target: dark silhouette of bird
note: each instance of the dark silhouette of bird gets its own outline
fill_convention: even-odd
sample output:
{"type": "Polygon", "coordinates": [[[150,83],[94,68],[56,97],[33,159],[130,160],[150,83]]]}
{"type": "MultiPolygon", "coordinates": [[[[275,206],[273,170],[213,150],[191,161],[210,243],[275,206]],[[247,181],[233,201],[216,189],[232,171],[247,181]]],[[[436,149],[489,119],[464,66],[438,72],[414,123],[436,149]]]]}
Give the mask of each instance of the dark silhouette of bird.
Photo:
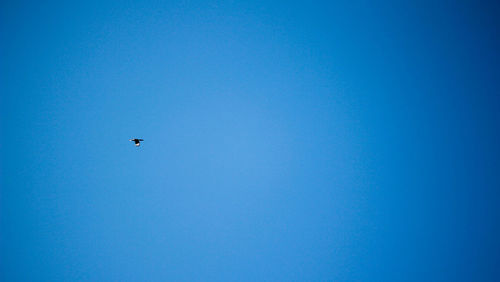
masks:
{"type": "Polygon", "coordinates": [[[140,141],[145,141],[143,139],[139,139],[135,138],[136,139],[129,139],[129,141],[134,141],[135,142],[135,146],[137,147],[140,146],[140,141]]]}

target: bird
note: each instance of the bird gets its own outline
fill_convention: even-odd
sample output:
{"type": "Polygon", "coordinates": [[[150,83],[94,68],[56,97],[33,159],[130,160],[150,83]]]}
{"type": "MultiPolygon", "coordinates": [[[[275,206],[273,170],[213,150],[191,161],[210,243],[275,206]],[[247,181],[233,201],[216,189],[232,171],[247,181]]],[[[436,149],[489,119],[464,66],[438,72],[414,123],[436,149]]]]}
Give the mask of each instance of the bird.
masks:
{"type": "Polygon", "coordinates": [[[135,138],[133,139],[129,139],[129,141],[133,141],[135,142],[135,146],[137,147],[140,146],[140,141],[144,141],[143,139],[139,139],[135,138]]]}

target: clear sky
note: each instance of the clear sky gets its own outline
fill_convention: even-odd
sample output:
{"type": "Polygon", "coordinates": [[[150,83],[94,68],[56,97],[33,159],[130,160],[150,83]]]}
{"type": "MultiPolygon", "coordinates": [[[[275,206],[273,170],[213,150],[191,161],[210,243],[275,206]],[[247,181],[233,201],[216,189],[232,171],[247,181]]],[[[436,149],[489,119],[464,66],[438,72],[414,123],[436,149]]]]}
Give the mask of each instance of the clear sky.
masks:
{"type": "Polygon", "coordinates": [[[499,6],[483,1],[354,1],[1,1],[0,8],[1,185],[0,194],[0,281],[500,281],[500,77],[499,6]],[[143,146],[136,148],[129,138],[144,138],[143,146]]]}

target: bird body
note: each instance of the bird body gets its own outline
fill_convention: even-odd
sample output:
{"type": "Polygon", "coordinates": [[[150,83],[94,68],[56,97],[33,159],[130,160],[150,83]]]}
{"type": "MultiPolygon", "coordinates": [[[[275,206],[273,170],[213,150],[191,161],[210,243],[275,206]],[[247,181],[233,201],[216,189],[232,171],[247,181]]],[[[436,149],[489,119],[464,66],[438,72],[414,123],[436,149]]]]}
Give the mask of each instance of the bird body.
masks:
{"type": "Polygon", "coordinates": [[[140,141],[145,141],[143,139],[139,139],[135,138],[136,139],[129,139],[129,141],[134,141],[135,142],[135,146],[137,147],[140,146],[140,141]]]}

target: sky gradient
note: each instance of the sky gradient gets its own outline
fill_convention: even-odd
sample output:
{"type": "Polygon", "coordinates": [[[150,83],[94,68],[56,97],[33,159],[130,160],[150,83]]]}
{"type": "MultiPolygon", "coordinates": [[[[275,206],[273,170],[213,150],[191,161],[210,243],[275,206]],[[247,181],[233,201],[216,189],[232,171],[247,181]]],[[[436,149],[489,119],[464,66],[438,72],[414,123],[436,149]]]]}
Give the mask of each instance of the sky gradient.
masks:
{"type": "Polygon", "coordinates": [[[0,100],[2,141],[0,147],[0,281],[500,281],[500,115],[499,6],[483,1],[259,1],[249,3],[237,1],[2,1],[0,8],[0,100]],[[137,149],[129,138],[145,139],[137,149]]]}

